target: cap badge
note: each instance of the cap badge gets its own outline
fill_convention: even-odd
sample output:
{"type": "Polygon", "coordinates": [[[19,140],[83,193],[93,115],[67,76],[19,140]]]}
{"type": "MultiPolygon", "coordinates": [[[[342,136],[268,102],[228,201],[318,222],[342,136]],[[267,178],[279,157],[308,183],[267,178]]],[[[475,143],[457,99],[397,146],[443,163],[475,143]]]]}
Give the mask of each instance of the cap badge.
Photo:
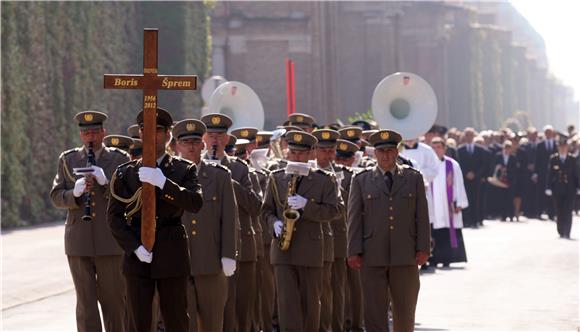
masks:
{"type": "Polygon", "coordinates": [[[256,142],[261,142],[262,140],[262,136],[256,136],[256,142]]]}
{"type": "Polygon", "coordinates": [[[302,116],[297,116],[296,121],[299,122],[303,122],[304,121],[304,117],[302,116]]]}
{"type": "Polygon", "coordinates": [[[187,131],[191,132],[195,130],[196,127],[194,123],[187,123],[186,126],[187,131]]]}
{"type": "Polygon", "coordinates": [[[249,133],[248,130],[242,130],[240,133],[241,136],[244,137],[248,137],[249,133]]]}
{"type": "Polygon", "coordinates": [[[298,143],[302,141],[302,137],[303,138],[301,134],[296,134],[293,136],[293,140],[298,143]]]}
{"type": "Polygon", "coordinates": [[[84,114],[84,120],[87,121],[92,121],[94,117],[92,113],[86,113],[88,114],[84,114]]]}
{"type": "Polygon", "coordinates": [[[380,138],[384,140],[385,140],[389,139],[389,135],[390,136],[388,132],[384,131],[386,132],[382,132],[380,135],[380,138]]]}
{"type": "Polygon", "coordinates": [[[348,148],[347,144],[343,143],[342,142],[339,146],[339,149],[343,151],[347,151],[348,149],[348,148]]]}
{"type": "Polygon", "coordinates": [[[220,124],[221,120],[222,119],[218,116],[215,116],[211,118],[211,122],[213,125],[217,125],[220,124]]]}
{"type": "Polygon", "coordinates": [[[116,138],[112,138],[111,140],[111,144],[116,146],[117,145],[119,144],[119,139],[115,137],[116,138]]]}
{"type": "Polygon", "coordinates": [[[321,136],[323,138],[321,139],[328,140],[330,137],[330,132],[323,132],[321,136]]]}
{"type": "Polygon", "coordinates": [[[347,132],[347,136],[350,137],[354,137],[355,133],[355,131],[353,130],[348,130],[347,132]]]}

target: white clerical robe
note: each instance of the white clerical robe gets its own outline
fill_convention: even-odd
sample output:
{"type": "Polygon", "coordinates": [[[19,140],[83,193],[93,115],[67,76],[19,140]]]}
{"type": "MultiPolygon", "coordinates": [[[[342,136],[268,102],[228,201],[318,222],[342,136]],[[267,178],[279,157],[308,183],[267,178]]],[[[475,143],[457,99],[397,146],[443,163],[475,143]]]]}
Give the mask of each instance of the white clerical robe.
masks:
{"type": "MultiPolygon", "coordinates": [[[[447,187],[447,179],[448,175],[446,169],[446,160],[450,160],[453,167],[453,199],[456,203],[456,206],[463,209],[467,208],[469,204],[464,185],[463,177],[461,169],[458,163],[451,158],[445,156],[444,160],[438,160],[438,173],[432,183],[433,199],[433,215],[431,219],[434,229],[450,228],[450,222],[448,206],[447,187]]],[[[453,214],[454,229],[463,228],[462,213],[461,212],[453,214]]]]}

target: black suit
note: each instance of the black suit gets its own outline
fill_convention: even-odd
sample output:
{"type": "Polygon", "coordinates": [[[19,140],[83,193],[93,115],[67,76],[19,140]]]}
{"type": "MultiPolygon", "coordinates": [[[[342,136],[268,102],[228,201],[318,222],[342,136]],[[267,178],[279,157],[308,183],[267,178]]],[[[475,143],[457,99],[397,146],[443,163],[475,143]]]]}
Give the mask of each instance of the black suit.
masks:
{"type": "Polygon", "coordinates": [[[549,167],[546,180],[546,189],[551,189],[556,211],[557,219],[557,228],[558,232],[561,237],[569,238],[571,229],[573,205],[577,189],[580,188],[578,168],[576,158],[568,154],[563,163],[558,154],[554,154],[549,161],[549,167]]]}
{"type": "Polygon", "coordinates": [[[118,198],[128,199],[142,186],[138,173],[142,163],[141,159],[132,161],[118,167],[111,181],[111,189],[113,193],[108,209],[108,222],[115,238],[125,252],[123,266],[123,271],[127,284],[128,322],[128,331],[147,331],[151,329],[152,303],[155,288],[159,293],[161,311],[167,331],[188,331],[187,298],[187,280],[190,270],[187,235],[181,223],[181,217],[185,209],[195,213],[200,210],[203,202],[200,187],[197,182],[196,166],[189,162],[166,155],[158,166],[167,178],[162,190],[156,187],[156,229],[152,263],[142,263],[133,252],[141,245],[140,231],[141,225],[140,210],[127,219],[124,214],[132,209],[132,205],[121,202],[118,198]]]}
{"type": "Polygon", "coordinates": [[[554,216],[554,208],[552,199],[551,199],[545,195],[544,191],[546,184],[547,173],[550,156],[557,152],[556,142],[552,139],[552,146],[548,148],[546,140],[539,142],[537,146],[536,157],[535,171],[538,177],[538,184],[536,188],[537,201],[539,210],[538,213],[546,212],[551,220],[554,216]]]}
{"type": "Polygon", "coordinates": [[[480,197],[482,180],[486,175],[486,153],[484,148],[473,143],[473,152],[470,152],[468,145],[462,145],[457,152],[460,164],[463,174],[465,187],[469,203],[469,207],[463,210],[463,221],[466,227],[475,226],[481,222],[480,213],[480,197]],[[466,176],[468,172],[473,172],[475,176],[471,181],[466,176]]]}
{"type": "Polygon", "coordinates": [[[522,165],[522,185],[523,189],[522,202],[522,210],[527,217],[531,218],[535,218],[539,217],[538,205],[537,184],[532,180],[532,176],[536,171],[537,143],[530,142],[520,147],[524,154],[525,154],[526,164],[522,165]]]}

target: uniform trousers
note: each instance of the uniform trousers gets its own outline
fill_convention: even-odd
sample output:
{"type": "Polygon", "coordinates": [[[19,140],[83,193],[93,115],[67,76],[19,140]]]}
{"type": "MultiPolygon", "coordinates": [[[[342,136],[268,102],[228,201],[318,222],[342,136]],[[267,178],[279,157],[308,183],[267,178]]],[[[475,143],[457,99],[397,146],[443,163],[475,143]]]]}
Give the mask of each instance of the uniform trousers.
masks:
{"type": "Polygon", "coordinates": [[[332,332],[333,300],[332,275],[332,270],[333,262],[324,262],[322,278],[321,310],[320,315],[320,332],[332,332]]]}
{"type": "Polygon", "coordinates": [[[394,331],[399,332],[414,331],[415,310],[420,286],[418,269],[416,265],[410,265],[408,266],[372,267],[363,267],[361,271],[361,277],[364,301],[364,311],[365,329],[369,332],[382,332],[388,330],[388,314],[389,302],[392,302],[393,322],[394,331]]]}
{"type": "Polygon", "coordinates": [[[274,268],[276,281],[276,285],[278,308],[278,319],[281,332],[299,331],[304,332],[314,332],[319,330],[320,324],[320,304],[322,273],[322,267],[312,267],[289,265],[275,265],[274,268]]]}
{"type": "Polygon", "coordinates": [[[266,245],[264,251],[266,254],[262,257],[261,257],[262,273],[260,288],[261,304],[261,313],[262,329],[265,331],[272,331],[272,321],[274,313],[275,301],[275,291],[274,272],[273,267],[270,263],[270,245],[266,245]]]}
{"type": "Polygon", "coordinates": [[[251,331],[255,307],[257,282],[256,277],[256,262],[239,262],[237,272],[238,276],[236,284],[236,315],[238,323],[238,332],[249,332],[251,331]]]}
{"type": "Polygon", "coordinates": [[[209,275],[199,275],[191,277],[188,282],[188,311],[190,319],[190,332],[219,332],[223,331],[224,312],[228,291],[227,277],[221,271],[217,273],[209,275]]]}
{"type": "Polygon", "coordinates": [[[169,332],[188,331],[189,325],[189,319],[187,311],[187,276],[167,278],[153,279],[146,277],[125,274],[125,278],[127,285],[127,298],[129,313],[128,331],[135,332],[150,331],[152,322],[152,306],[156,287],[159,295],[159,304],[164,323],[165,331],[169,332]]]}
{"type": "Polygon", "coordinates": [[[563,237],[570,237],[571,228],[572,224],[572,217],[573,207],[575,196],[574,194],[569,194],[567,195],[554,195],[554,202],[556,213],[557,221],[557,230],[559,235],[563,237]]]}
{"type": "Polygon", "coordinates": [[[67,256],[77,298],[76,309],[77,331],[102,331],[102,326],[97,301],[101,304],[105,329],[107,331],[125,331],[126,312],[125,307],[125,286],[122,275],[122,255],[113,255],[111,256],[97,256],[93,257],[75,256],[67,256]]]}
{"type": "Polygon", "coordinates": [[[223,332],[236,332],[238,329],[238,321],[236,315],[236,307],[237,285],[238,273],[239,265],[239,261],[237,264],[236,273],[229,277],[227,277],[227,281],[228,289],[227,298],[224,310],[224,321],[223,332]]]}
{"type": "Polygon", "coordinates": [[[360,275],[360,270],[357,270],[347,267],[347,281],[345,301],[345,313],[347,324],[346,328],[350,328],[350,331],[363,331],[363,300],[362,287],[360,275]]]}
{"type": "Polygon", "coordinates": [[[345,298],[346,276],[346,269],[347,267],[345,258],[335,258],[335,259],[332,265],[331,281],[332,285],[331,287],[332,295],[332,331],[344,331],[344,316],[345,298]]]}

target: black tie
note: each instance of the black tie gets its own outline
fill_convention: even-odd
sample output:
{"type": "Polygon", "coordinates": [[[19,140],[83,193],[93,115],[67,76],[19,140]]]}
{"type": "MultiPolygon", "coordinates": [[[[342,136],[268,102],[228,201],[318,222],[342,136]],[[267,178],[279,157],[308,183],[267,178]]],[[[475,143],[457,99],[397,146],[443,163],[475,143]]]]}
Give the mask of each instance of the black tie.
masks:
{"type": "Polygon", "coordinates": [[[385,175],[384,180],[385,178],[385,183],[390,192],[392,187],[393,181],[393,180],[391,172],[386,172],[385,175]]]}

